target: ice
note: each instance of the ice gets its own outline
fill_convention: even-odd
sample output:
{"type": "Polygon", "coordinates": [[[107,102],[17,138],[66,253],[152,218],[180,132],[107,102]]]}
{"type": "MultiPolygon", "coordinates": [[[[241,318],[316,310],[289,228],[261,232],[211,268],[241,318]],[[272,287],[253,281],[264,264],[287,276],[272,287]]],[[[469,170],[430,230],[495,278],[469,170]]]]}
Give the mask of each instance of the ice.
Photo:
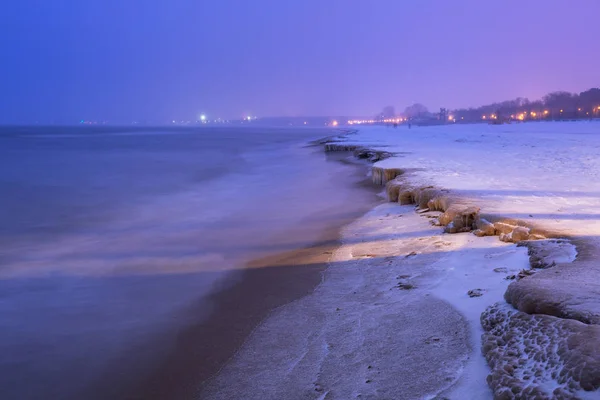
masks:
{"type": "Polygon", "coordinates": [[[281,308],[255,330],[244,346],[216,378],[204,387],[200,399],[227,399],[243,394],[245,399],[311,399],[452,398],[492,398],[485,380],[489,371],[479,350],[479,338],[483,332],[478,319],[486,307],[500,301],[508,283],[505,277],[527,267],[527,249],[504,243],[492,237],[480,239],[470,234],[444,235],[441,228],[429,224],[431,212],[416,214],[413,207],[384,203],[344,230],[343,246],[336,251],[322,283],[313,294],[281,308]],[[471,299],[466,292],[477,287],[483,290],[483,296],[471,299]]]}
{"type": "Polygon", "coordinates": [[[329,151],[368,149],[395,155],[374,163],[373,180],[381,184],[391,181],[386,193],[394,202],[380,206],[344,230],[344,244],[336,253],[321,285],[311,295],[277,310],[255,330],[244,346],[214,380],[202,388],[201,398],[224,399],[242,393],[248,399],[447,398],[451,399],[532,398],[597,398],[600,384],[600,336],[597,331],[600,313],[600,268],[595,264],[599,254],[600,159],[596,155],[600,147],[599,122],[566,122],[511,125],[464,125],[408,128],[366,127],[336,143],[329,151]],[[478,228],[481,238],[470,233],[444,234],[442,228],[429,223],[441,220],[449,231],[478,228]],[[481,353],[482,344],[489,366],[481,353]]]}
{"type": "MultiPolygon", "coordinates": [[[[480,208],[480,217],[493,222],[501,240],[514,241],[547,237],[569,239],[556,241],[526,242],[533,267],[542,269],[520,274],[523,278],[511,283],[504,297],[515,309],[504,316],[507,326],[519,322],[521,328],[512,330],[517,343],[533,332],[556,346],[564,344],[558,337],[579,337],[580,323],[589,331],[594,331],[600,323],[600,267],[597,262],[600,252],[600,183],[598,179],[600,160],[597,155],[600,144],[600,122],[580,122],[511,124],[507,125],[452,125],[431,127],[399,128],[372,127],[362,128],[345,143],[391,152],[399,155],[376,163],[377,170],[400,169],[405,172],[396,180],[401,187],[398,196],[402,202],[402,187],[417,188],[427,187],[448,191],[440,198],[451,203],[457,198],[464,204],[480,208]]],[[[600,362],[600,341],[596,334],[589,334],[586,342],[585,355],[575,346],[565,346],[559,357],[549,358],[545,367],[558,369],[569,375],[569,368],[576,368],[578,374],[585,365],[595,365],[600,362]]],[[[594,394],[580,390],[598,390],[600,383],[594,375],[579,386],[568,382],[551,383],[546,379],[529,386],[513,382],[511,388],[523,396],[532,396],[532,392],[521,392],[528,387],[541,389],[545,396],[586,397],[594,394]],[[551,394],[556,387],[566,392],[551,394]]],[[[448,232],[456,231],[454,220],[443,221],[448,232]]],[[[490,383],[496,392],[499,387],[493,377],[490,383]]],[[[542,352],[552,352],[546,348],[542,352]]]]}

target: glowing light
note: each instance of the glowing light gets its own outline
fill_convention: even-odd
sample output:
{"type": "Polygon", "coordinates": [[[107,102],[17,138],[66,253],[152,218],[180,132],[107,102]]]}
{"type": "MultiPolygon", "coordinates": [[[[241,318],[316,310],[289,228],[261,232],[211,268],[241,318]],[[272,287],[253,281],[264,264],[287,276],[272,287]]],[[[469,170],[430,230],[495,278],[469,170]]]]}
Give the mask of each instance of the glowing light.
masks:
{"type": "Polygon", "coordinates": [[[581,108],[578,108],[578,111],[581,111],[581,108]]]}
{"type": "Polygon", "coordinates": [[[563,111],[563,109],[561,109],[560,112],[561,114],[563,111]]]}
{"type": "Polygon", "coordinates": [[[200,120],[204,122],[205,120],[206,122],[206,117],[203,113],[200,117],[200,120]]]}
{"type": "Polygon", "coordinates": [[[338,126],[338,122],[339,121],[335,120],[333,121],[332,121],[331,125],[334,126],[338,126]]]}
{"type": "Polygon", "coordinates": [[[248,116],[247,119],[249,121],[251,121],[252,117],[250,116],[248,116]]]}
{"type": "Polygon", "coordinates": [[[523,119],[524,121],[525,115],[523,113],[521,114],[519,114],[517,118],[517,119],[522,121],[523,119]]]}
{"type": "Polygon", "coordinates": [[[486,117],[485,114],[484,116],[483,114],[482,119],[484,119],[485,121],[486,117]]]}
{"type": "Polygon", "coordinates": [[[532,117],[536,117],[537,114],[536,113],[532,111],[531,114],[532,117]]]}
{"type": "Polygon", "coordinates": [[[455,118],[451,115],[449,115],[448,118],[448,120],[452,120],[455,118]]]}
{"type": "Polygon", "coordinates": [[[545,110],[544,113],[546,115],[550,112],[547,110],[545,110]]]}

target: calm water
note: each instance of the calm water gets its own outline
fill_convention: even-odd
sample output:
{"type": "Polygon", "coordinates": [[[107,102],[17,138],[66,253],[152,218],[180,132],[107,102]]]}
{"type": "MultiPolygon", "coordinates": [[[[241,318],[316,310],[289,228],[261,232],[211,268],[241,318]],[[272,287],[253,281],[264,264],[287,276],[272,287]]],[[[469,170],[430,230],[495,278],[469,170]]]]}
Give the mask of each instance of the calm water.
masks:
{"type": "Polygon", "coordinates": [[[76,128],[4,128],[0,129],[0,311],[0,390],[3,398],[68,398],[74,398],[101,376],[111,373],[111,365],[118,361],[126,370],[127,363],[144,364],[168,351],[169,343],[160,348],[144,348],[145,341],[161,330],[178,324],[176,312],[203,298],[227,277],[232,279],[247,261],[270,253],[284,251],[309,244],[329,214],[339,212],[351,194],[336,181],[349,167],[327,161],[319,150],[302,146],[306,141],[332,133],[321,130],[263,129],[246,128],[179,130],[95,130],[76,128]],[[134,360],[123,360],[124,352],[138,349],[134,360]]]}

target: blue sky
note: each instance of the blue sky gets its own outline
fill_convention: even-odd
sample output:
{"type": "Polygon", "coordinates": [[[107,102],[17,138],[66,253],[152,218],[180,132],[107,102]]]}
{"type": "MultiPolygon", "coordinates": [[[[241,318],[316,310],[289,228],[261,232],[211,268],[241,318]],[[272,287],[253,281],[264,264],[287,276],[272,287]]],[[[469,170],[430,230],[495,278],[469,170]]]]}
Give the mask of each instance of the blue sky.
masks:
{"type": "Polygon", "coordinates": [[[552,90],[581,91],[600,84],[600,24],[595,20],[600,13],[600,2],[594,0],[562,1],[530,1],[430,0],[413,1],[385,0],[196,0],[6,0],[3,5],[0,28],[0,91],[0,123],[74,122],[80,119],[116,121],[194,119],[204,112],[212,118],[233,118],[248,114],[261,116],[338,115],[371,115],[390,103],[400,109],[414,102],[422,102],[431,108],[444,107],[456,108],[518,97],[538,98],[552,90]]]}

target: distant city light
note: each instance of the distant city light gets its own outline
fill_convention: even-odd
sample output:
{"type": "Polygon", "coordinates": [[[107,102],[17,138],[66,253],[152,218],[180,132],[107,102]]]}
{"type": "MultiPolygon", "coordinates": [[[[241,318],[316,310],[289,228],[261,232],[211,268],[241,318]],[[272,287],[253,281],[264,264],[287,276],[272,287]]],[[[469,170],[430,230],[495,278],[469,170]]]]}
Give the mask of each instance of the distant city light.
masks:
{"type": "Polygon", "coordinates": [[[561,109],[560,112],[561,114],[563,111],[563,109],[561,109]]]}
{"type": "Polygon", "coordinates": [[[252,117],[250,116],[248,116],[247,119],[249,121],[251,121],[252,117]]]}
{"type": "Polygon", "coordinates": [[[448,118],[448,120],[452,120],[455,118],[451,115],[449,115],[448,118]]]}
{"type": "Polygon", "coordinates": [[[333,120],[331,124],[333,126],[337,126],[338,125],[338,121],[337,120],[333,120]]]}
{"type": "Polygon", "coordinates": [[[550,112],[547,110],[545,110],[544,113],[546,115],[550,112]]]}
{"type": "Polygon", "coordinates": [[[485,114],[484,116],[483,114],[482,119],[484,119],[485,121],[486,117],[485,114]]]}
{"type": "Polygon", "coordinates": [[[204,122],[205,120],[206,122],[206,117],[203,113],[200,117],[200,120],[204,122]]]}

